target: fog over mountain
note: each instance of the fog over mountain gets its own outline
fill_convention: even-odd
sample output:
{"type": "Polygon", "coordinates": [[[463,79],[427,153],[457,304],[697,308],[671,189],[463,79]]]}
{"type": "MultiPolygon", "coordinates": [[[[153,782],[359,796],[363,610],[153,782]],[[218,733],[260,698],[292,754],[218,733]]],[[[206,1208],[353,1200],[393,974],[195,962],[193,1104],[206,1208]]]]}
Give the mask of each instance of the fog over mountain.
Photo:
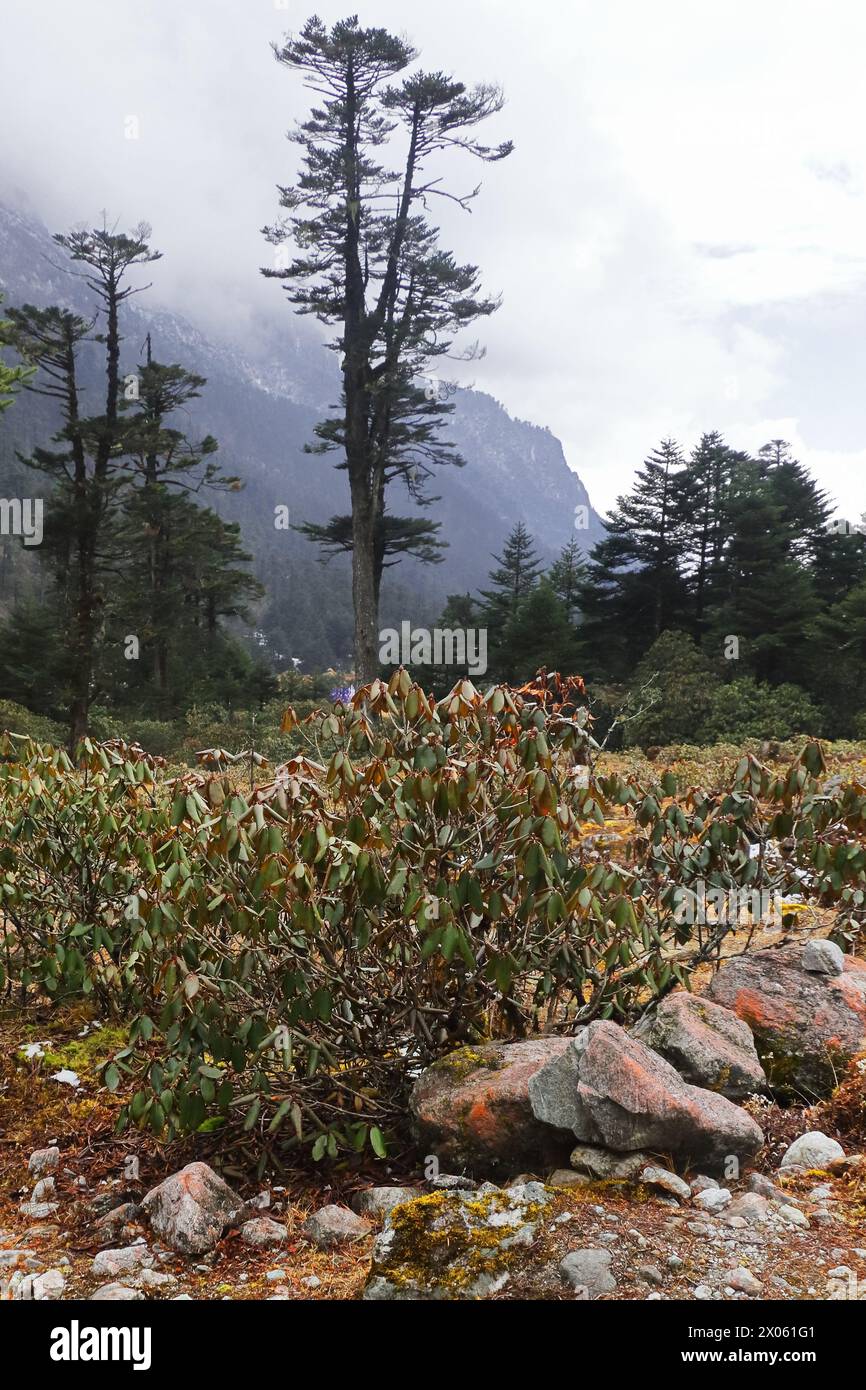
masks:
{"type": "MultiPolygon", "coordinates": [[[[344,473],[335,470],[333,458],[304,454],[317,422],[338,397],[336,364],[315,324],[294,315],[275,293],[273,310],[246,320],[235,341],[206,334],[186,318],[159,304],[160,261],[150,267],[153,288],[127,302],[124,313],[124,370],[135,368],[148,332],[157,361],[178,362],[208,379],[186,425],[197,438],[211,432],[219,442],[223,470],[242,477],[244,490],[207,499],[223,516],[238,521],[266,595],[256,614],[257,641],[279,668],[298,656],[307,668],[351,664],[351,604],[349,564],[343,556],[320,565],[316,548],[296,531],[275,529],[275,507],[288,506],[292,523],[319,522],[347,509],[348,491],[344,473]]],[[[516,521],[524,520],[544,561],[550,561],[574,536],[587,550],[601,535],[601,525],[579,476],[567,465],[561,444],[548,429],[513,418],[503,405],[481,391],[458,389],[447,432],[466,461],[465,468],[439,468],[431,489],[439,499],[425,515],[442,522],[440,537],[449,543],[442,564],[424,565],[410,557],[388,571],[383,584],[382,625],[434,622],[448,594],[475,591],[485,583],[493,559],[516,521]],[[584,519],[577,508],[587,508],[585,529],[575,529],[584,519]]],[[[90,309],[85,289],[43,224],[13,208],[0,206],[0,285],[8,305],[61,303],[80,310],[90,309]]],[[[4,419],[0,436],[0,460],[6,493],[22,471],[14,455],[48,439],[52,426],[49,402],[26,392],[4,419]]],[[[0,603],[4,607],[36,580],[33,559],[7,544],[0,568],[0,603]]],[[[419,509],[395,492],[391,507],[409,515],[419,509]]]]}

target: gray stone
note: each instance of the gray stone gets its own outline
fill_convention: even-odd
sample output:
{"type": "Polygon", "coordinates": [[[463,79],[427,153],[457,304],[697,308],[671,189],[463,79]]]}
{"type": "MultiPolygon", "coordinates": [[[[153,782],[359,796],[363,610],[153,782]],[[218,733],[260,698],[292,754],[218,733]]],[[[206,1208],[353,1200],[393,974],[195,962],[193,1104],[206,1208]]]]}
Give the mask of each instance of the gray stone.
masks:
{"type": "Polygon", "coordinates": [[[752,1172],[746,1178],[745,1185],[748,1191],[758,1194],[770,1200],[782,1198],[782,1194],[769,1178],[758,1172],[752,1172]]]}
{"type": "Polygon", "coordinates": [[[477,1181],[466,1175],[444,1173],[430,1179],[428,1184],[431,1189],[444,1191],[455,1190],[471,1191],[477,1188],[477,1181]]]}
{"type": "Polygon", "coordinates": [[[825,1170],[829,1163],[845,1157],[844,1149],[838,1142],[819,1131],[812,1131],[801,1136],[790,1145],[780,1162],[780,1170],[794,1168],[825,1170]]]}
{"type": "Polygon", "coordinates": [[[64,1276],[60,1269],[52,1268],[41,1274],[33,1275],[32,1294],[34,1301],[54,1301],[62,1298],[66,1283],[64,1276]]]}
{"type": "Polygon", "coordinates": [[[766,1089],[766,1080],[749,1027],[728,1009],[707,999],[683,991],[666,997],[651,1014],[643,1017],[631,1034],[670,1062],[687,1082],[737,1100],[766,1089]]]}
{"type": "Polygon", "coordinates": [[[569,1141],[568,1134],[556,1135],[533,1115],[528,1093],[529,1079],[552,1058],[562,1055],[569,1045],[567,1038],[541,1036],[514,1043],[493,1043],[458,1049],[427,1068],[414,1083],[409,1102],[414,1132],[422,1154],[436,1155],[442,1166],[504,1176],[527,1168],[542,1171],[565,1164],[569,1141]]]}
{"type": "Polygon", "coordinates": [[[195,1161],[165,1180],[146,1194],[142,1206],[153,1231],[173,1249],[185,1255],[199,1255],[213,1248],[227,1227],[236,1224],[244,1210],[244,1203],[223,1180],[205,1163],[195,1161]]]}
{"type": "Polygon", "coordinates": [[[639,1180],[646,1185],[658,1188],[682,1200],[688,1200],[691,1195],[691,1188],[684,1180],[668,1170],[658,1167],[650,1166],[642,1170],[639,1180]]]}
{"type": "Polygon", "coordinates": [[[738,1194],[727,1209],[725,1218],[728,1222],[739,1217],[749,1224],[759,1225],[765,1223],[769,1216],[769,1204],[767,1198],[755,1191],[738,1194]]]}
{"type": "Polygon", "coordinates": [[[335,1205],[328,1205],[309,1215],[302,1228],[302,1233],[310,1242],[320,1248],[329,1248],[365,1237],[371,1232],[372,1227],[369,1221],[357,1215],[347,1208],[335,1205]]]}
{"type": "Polygon", "coordinates": [[[593,1180],[589,1174],[571,1169],[556,1169],[549,1175],[548,1182],[551,1187],[565,1188],[590,1186],[593,1180]]]}
{"type": "Polygon", "coordinates": [[[652,1162],[651,1155],[642,1152],[620,1153],[587,1145],[578,1145],[571,1152],[569,1161],[573,1169],[587,1173],[594,1181],[635,1181],[643,1168],[652,1162]]]}
{"type": "Polygon", "coordinates": [[[613,1292],[618,1286],[610,1268],[612,1256],[610,1251],[596,1248],[586,1248],[569,1252],[560,1262],[558,1268],[561,1279],[576,1291],[584,1289],[588,1298],[593,1299],[604,1293],[613,1292]]]}
{"type": "Polygon", "coordinates": [[[178,1283],[177,1278],[168,1272],[154,1270],[150,1268],[142,1268],[134,1277],[134,1282],[136,1286],[146,1289],[156,1289],[174,1286],[178,1283]]]}
{"type": "Polygon", "coordinates": [[[382,1220],[393,1207],[422,1195],[418,1190],[406,1187],[394,1186],[376,1186],[354,1193],[351,1202],[352,1209],[358,1214],[376,1221],[382,1220]]]}
{"type": "Polygon", "coordinates": [[[810,972],[832,976],[842,975],[845,967],[845,956],[839,946],[829,940],[819,939],[813,939],[808,942],[803,951],[802,963],[803,969],[810,972]]]}
{"type": "Polygon", "coordinates": [[[95,1275],[104,1277],[121,1275],[143,1267],[151,1267],[155,1258],[144,1242],[124,1248],[104,1250],[98,1253],[91,1264],[92,1271],[95,1275]]]}
{"type": "Polygon", "coordinates": [[[778,1204],[773,1210],[774,1217],[778,1222],[802,1229],[809,1229],[810,1225],[809,1220],[799,1208],[790,1204],[778,1204]]]}
{"type": "Polygon", "coordinates": [[[733,1289],[751,1296],[759,1296],[762,1291],[762,1285],[749,1269],[742,1266],[724,1275],[725,1282],[733,1289]]]}
{"type": "Polygon", "coordinates": [[[805,946],[795,945],[789,947],[746,952],[726,962],[711,981],[706,997],[733,1010],[751,1029],[771,1090],[779,1096],[813,1100],[831,1093],[850,1059],[866,1049],[866,961],[846,955],[842,974],[829,975],[804,969],[805,946]]]}
{"type": "Polygon", "coordinates": [[[59,1147],[53,1146],[36,1150],[31,1153],[28,1164],[28,1169],[31,1175],[38,1177],[54,1172],[58,1167],[60,1152],[59,1147]]]}
{"type": "Polygon", "coordinates": [[[287,1237],[287,1227],[267,1217],[258,1217],[243,1223],[240,1229],[240,1236],[245,1244],[255,1247],[264,1247],[286,1243],[287,1237]]]}
{"type": "Polygon", "coordinates": [[[705,1188],[694,1195],[692,1199],[694,1205],[706,1212],[717,1213],[729,1206],[732,1200],[732,1195],[729,1189],[717,1187],[718,1188],[705,1188]]]}
{"type": "Polygon", "coordinates": [[[19,1210],[22,1215],[36,1221],[45,1220],[56,1212],[59,1204],[55,1202],[38,1202],[29,1200],[20,1204],[19,1210]]]}
{"type": "Polygon", "coordinates": [[[394,1207],[386,1216],[384,1228],[374,1243],[371,1271],[362,1297],[369,1301],[480,1299],[498,1292],[508,1282],[515,1253],[533,1244],[553,1196],[540,1183],[527,1183],[504,1190],[488,1184],[474,1193],[452,1191],[433,1193],[394,1207]]]}
{"type": "Polygon", "coordinates": [[[764,1138],[753,1118],[719,1094],[687,1084],[670,1064],[611,1021],[599,1021],[589,1024],[565,1049],[531,1076],[527,1086],[535,1118],[559,1130],[569,1129],[583,1142],[618,1151],[648,1150],[672,1155],[676,1159],[720,1165],[731,1157],[744,1158],[754,1155],[764,1138]]]}
{"type": "Polygon", "coordinates": [[[97,1289],[91,1296],[91,1301],[141,1301],[146,1296],[139,1290],[118,1282],[113,1282],[104,1285],[97,1289]]]}

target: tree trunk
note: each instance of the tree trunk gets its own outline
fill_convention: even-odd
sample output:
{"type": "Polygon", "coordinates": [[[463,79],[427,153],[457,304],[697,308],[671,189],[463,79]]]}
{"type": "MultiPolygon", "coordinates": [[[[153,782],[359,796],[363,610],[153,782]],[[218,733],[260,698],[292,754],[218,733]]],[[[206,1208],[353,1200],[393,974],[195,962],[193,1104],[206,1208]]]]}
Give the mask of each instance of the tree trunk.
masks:
{"type": "Polygon", "coordinates": [[[378,675],[378,610],[375,565],[375,542],[373,508],[369,493],[362,480],[352,486],[353,552],[352,550],[355,672],[355,685],[369,684],[378,675]]]}

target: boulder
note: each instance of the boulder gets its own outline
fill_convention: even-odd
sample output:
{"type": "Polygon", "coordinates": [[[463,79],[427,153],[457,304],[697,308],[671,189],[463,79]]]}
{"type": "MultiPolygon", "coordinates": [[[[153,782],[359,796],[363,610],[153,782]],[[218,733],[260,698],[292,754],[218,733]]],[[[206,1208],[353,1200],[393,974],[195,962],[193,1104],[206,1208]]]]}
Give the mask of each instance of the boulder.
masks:
{"type": "Polygon", "coordinates": [[[689,1085],[668,1062],[610,1021],[595,1021],[570,1041],[564,1051],[531,1076],[528,1094],[535,1118],[559,1130],[570,1129],[577,1139],[621,1152],[644,1150],[673,1156],[682,1167],[699,1161],[706,1166],[720,1165],[733,1156],[739,1160],[754,1156],[764,1139],[760,1129],[747,1113],[717,1093],[689,1085]]]}
{"type": "Polygon", "coordinates": [[[541,1037],[510,1044],[491,1043],[477,1048],[464,1047],[433,1064],[416,1081],[409,1103],[416,1135],[423,1153],[435,1155],[441,1167],[464,1168],[486,1174],[507,1176],[523,1168],[544,1170],[565,1162],[571,1145],[567,1136],[557,1135],[533,1116],[528,1090],[530,1079],[551,1060],[563,1055],[571,1041],[565,1038],[541,1037]]]}
{"type": "Polygon", "coordinates": [[[866,962],[850,956],[844,957],[844,968],[841,974],[832,975],[805,968],[807,946],[796,945],[743,954],[722,965],[707,990],[706,997],[732,1010],[750,1027],[772,1091],[783,1096],[798,1095],[810,1101],[830,1094],[851,1058],[866,1048],[866,962]]]}
{"type": "Polygon", "coordinates": [[[204,1162],[193,1162],[152,1189],[143,1197],[142,1206],[153,1231],[174,1250],[186,1255],[197,1255],[213,1249],[227,1227],[238,1221],[245,1209],[243,1200],[204,1162]]]}
{"type": "Polygon", "coordinates": [[[812,1131],[801,1136],[792,1143],[783,1156],[780,1165],[780,1170],[791,1169],[801,1169],[826,1171],[831,1163],[845,1157],[844,1149],[838,1142],[819,1131],[812,1131]]]}
{"type": "Polygon", "coordinates": [[[730,1010],[710,1001],[685,992],[680,992],[666,997],[653,1012],[642,1019],[631,1034],[666,1059],[690,1083],[719,1093],[735,1101],[766,1089],[766,1080],[749,1027],[730,1010]]]}
{"type": "Polygon", "coordinates": [[[385,1225],[374,1246],[372,1265],[363,1296],[368,1301],[464,1300],[486,1298],[502,1289],[519,1266],[521,1254],[534,1243],[552,1196],[541,1183],[526,1183],[503,1190],[487,1183],[473,1193],[457,1190],[438,1191],[394,1207],[387,1215],[385,1225]]]}
{"type": "Polygon", "coordinates": [[[315,1246],[325,1249],[349,1242],[368,1235],[373,1230],[370,1223],[347,1208],[335,1205],[328,1205],[309,1215],[303,1226],[302,1233],[315,1246]]]}

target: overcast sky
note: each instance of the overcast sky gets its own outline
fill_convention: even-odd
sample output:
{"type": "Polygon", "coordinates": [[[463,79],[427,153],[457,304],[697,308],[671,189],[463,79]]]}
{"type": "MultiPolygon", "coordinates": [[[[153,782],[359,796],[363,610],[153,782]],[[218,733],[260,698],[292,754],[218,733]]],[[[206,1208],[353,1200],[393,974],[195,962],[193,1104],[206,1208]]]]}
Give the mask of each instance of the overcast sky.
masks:
{"type": "MultiPolygon", "coordinates": [[[[611,504],[645,454],[665,435],[691,447],[700,431],[720,428],[737,447],[756,449],[770,437],[787,437],[851,517],[866,509],[866,80],[866,9],[861,0],[654,0],[434,0],[373,0],[359,8],[362,22],[405,31],[421,49],[424,66],[504,84],[508,105],[488,128],[491,139],[514,138],[512,158],[482,169],[483,190],[471,217],[445,209],[446,245],[483,267],[486,287],[504,294],[503,308],[482,330],[488,356],[469,375],[518,416],[551,427],[601,510],[611,504]]],[[[352,5],[251,0],[12,0],[4,5],[0,193],[57,227],[97,217],[103,207],[129,225],[146,217],[166,258],[154,270],[156,296],[208,327],[225,329],[281,299],[279,288],[256,273],[269,254],[258,229],[276,216],[276,181],[291,181],[296,155],[283,132],[309,105],[299,80],[276,64],[267,45],[317,11],[328,23],[351,12],[352,5]],[[124,138],[129,116],[139,119],[139,139],[124,138]]],[[[467,160],[454,175],[459,187],[472,187],[479,167],[467,160]]]]}

